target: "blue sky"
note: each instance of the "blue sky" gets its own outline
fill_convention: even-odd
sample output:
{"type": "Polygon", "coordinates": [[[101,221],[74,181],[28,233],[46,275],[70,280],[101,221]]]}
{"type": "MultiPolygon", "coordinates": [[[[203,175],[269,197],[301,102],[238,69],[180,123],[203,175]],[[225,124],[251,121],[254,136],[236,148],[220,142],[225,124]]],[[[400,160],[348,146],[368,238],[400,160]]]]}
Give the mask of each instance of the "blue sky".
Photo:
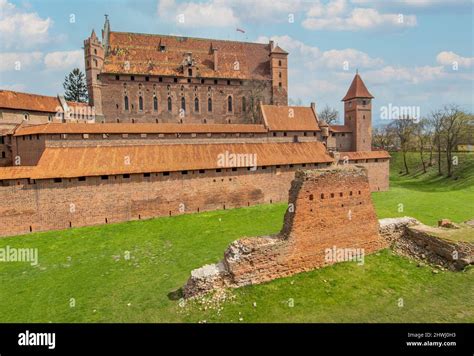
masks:
{"type": "Polygon", "coordinates": [[[272,39],[289,52],[290,79],[289,84],[289,96],[293,102],[307,105],[314,100],[320,108],[327,104],[342,112],[341,99],[344,95],[357,68],[369,89],[375,97],[373,118],[376,124],[385,123],[379,117],[381,108],[392,106],[418,107],[423,116],[445,104],[456,103],[466,110],[473,111],[474,77],[473,36],[473,3],[469,0],[410,0],[388,1],[360,0],[303,1],[265,0],[159,0],[60,1],[56,0],[28,1],[0,0],[0,88],[50,95],[61,93],[64,76],[74,67],[84,67],[82,49],[83,41],[94,27],[99,36],[104,20],[104,13],[109,15],[112,30],[135,32],[169,34],[237,40],[265,42],[272,39]],[[244,29],[245,33],[237,32],[236,28],[244,29]]]}

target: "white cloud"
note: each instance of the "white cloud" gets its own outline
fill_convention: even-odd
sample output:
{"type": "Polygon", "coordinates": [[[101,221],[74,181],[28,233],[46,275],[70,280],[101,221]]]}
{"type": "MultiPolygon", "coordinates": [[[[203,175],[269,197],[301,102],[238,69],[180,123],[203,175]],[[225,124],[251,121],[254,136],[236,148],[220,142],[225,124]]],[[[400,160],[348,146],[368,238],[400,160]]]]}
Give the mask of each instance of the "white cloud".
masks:
{"type": "Polygon", "coordinates": [[[284,0],[209,0],[202,2],[195,0],[178,2],[174,0],[158,0],[158,14],[161,20],[174,22],[181,26],[188,27],[219,27],[236,26],[245,22],[251,21],[255,21],[259,23],[266,22],[283,22],[288,21],[290,14],[297,15],[299,12],[308,8],[308,4],[307,0],[294,0],[290,1],[284,0]],[[179,22],[178,15],[184,15],[183,19],[184,23],[179,22]]]}
{"type": "Polygon", "coordinates": [[[375,84],[388,84],[400,81],[410,84],[417,84],[443,78],[447,75],[442,66],[430,66],[408,67],[403,67],[385,66],[385,67],[364,73],[364,78],[375,84]]]}
{"type": "Polygon", "coordinates": [[[17,71],[30,70],[34,67],[41,65],[43,60],[43,53],[39,52],[22,52],[18,53],[12,52],[5,53],[0,53],[0,72],[13,71],[17,71]]]}
{"type": "Polygon", "coordinates": [[[84,55],[82,50],[76,50],[72,51],[66,51],[52,52],[45,55],[44,62],[46,69],[53,70],[59,70],[63,71],[72,69],[77,67],[82,69],[84,66],[84,55]]]}
{"type": "MultiPolygon", "coordinates": [[[[270,38],[272,40],[282,48],[290,52],[290,61],[295,60],[300,61],[303,66],[312,70],[319,68],[326,68],[336,70],[353,70],[356,68],[374,68],[382,66],[384,62],[379,58],[372,58],[366,53],[352,48],[342,49],[334,49],[323,51],[316,47],[307,45],[304,43],[289,36],[286,35],[282,36],[274,36],[270,38]]],[[[269,37],[262,36],[257,39],[257,42],[264,43],[268,43],[269,37]]]]}
{"type": "Polygon", "coordinates": [[[51,18],[41,19],[38,14],[33,12],[26,12],[18,8],[6,0],[0,0],[0,37],[2,40],[0,46],[7,49],[31,48],[39,44],[46,43],[49,39],[48,30],[52,24],[51,18]]]}
{"type": "Polygon", "coordinates": [[[158,15],[162,18],[166,18],[170,20],[175,21],[178,25],[186,27],[196,27],[205,26],[218,27],[233,26],[237,25],[239,21],[232,8],[228,7],[223,1],[215,0],[211,0],[204,3],[188,2],[176,4],[174,0],[161,0],[158,4],[158,15]]]}
{"type": "Polygon", "coordinates": [[[445,66],[449,66],[452,67],[456,65],[459,67],[468,68],[470,68],[474,63],[474,57],[463,57],[451,51],[443,51],[438,54],[436,58],[438,64],[445,66]]]}
{"type": "Polygon", "coordinates": [[[365,30],[379,28],[403,28],[417,26],[416,15],[409,15],[390,13],[381,13],[377,10],[372,8],[355,8],[351,9],[345,0],[333,0],[325,5],[318,1],[310,8],[307,14],[307,18],[303,22],[303,27],[313,30],[335,30],[339,31],[348,30],[365,30]]]}

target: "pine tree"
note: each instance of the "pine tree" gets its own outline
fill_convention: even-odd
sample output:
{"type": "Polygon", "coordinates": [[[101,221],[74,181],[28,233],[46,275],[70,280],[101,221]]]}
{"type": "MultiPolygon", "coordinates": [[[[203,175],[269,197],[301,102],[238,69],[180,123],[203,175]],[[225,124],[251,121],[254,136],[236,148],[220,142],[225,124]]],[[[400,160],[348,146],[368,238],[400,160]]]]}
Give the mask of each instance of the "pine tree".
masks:
{"type": "Polygon", "coordinates": [[[65,96],[64,94],[65,99],[69,101],[84,102],[88,102],[88,96],[86,83],[84,74],[79,68],[75,68],[66,76],[64,81],[63,86],[65,90],[65,96]]]}

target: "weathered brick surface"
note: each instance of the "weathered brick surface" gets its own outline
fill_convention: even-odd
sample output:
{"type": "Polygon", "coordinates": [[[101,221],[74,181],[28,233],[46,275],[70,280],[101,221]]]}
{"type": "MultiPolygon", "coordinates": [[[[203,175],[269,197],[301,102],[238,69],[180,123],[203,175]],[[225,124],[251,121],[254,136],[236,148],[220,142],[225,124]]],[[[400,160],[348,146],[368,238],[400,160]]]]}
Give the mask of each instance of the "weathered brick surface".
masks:
{"type": "MultiPolygon", "coordinates": [[[[378,224],[370,196],[370,190],[366,170],[362,168],[348,166],[341,168],[332,168],[308,171],[298,171],[289,191],[289,207],[285,215],[284,225],[279,235],[244,239],[233,242],[226,251],[222,262],[225,267],[224,275],[229,276],[228,286],[239,286],[259,283],[332,264],[336,260],[327,258],[327,251],[333,249],[362,249],[365,255],[386,247],[387,243],[378,235],[378,224]]],[[[186,297],[200,293],[203,289],[195,290],[197,282],[191,278],[184,289],[186,297]]],[[[205,285],[201,280],[200,285],[205,285]]]]}

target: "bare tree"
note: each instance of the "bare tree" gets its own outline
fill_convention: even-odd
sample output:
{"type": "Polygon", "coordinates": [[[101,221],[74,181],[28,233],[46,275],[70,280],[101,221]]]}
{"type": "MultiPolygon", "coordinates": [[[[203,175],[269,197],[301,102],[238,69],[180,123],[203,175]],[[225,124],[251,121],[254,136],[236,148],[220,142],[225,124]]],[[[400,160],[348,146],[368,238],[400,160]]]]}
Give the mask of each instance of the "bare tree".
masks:
{"type": "MultiPolygon", "coordinates": [[[[431,113],[429,120],[430,125],[432,129],[433,134],[432,138],[433,142],[433,147],[436,147],[437,151],[438,160],[438,174],[441,175],[442,173],[441,159],[442,151],[442,131],[443,113],[440,109],[436,111],[431,113]]],[[[430,155],[430,162],[432,158],[430,155]]]]}
{"type": "Polygon", "coordinates": [[[270,89],[269,83],[265,81],[253,81],[247,83],[248,87],[248,93],[246,96],[246,104],[244,109],[246,114],[250,117],[250,122],[255,123],[259,122],[260,118],[260,103],[265,103],[265,98],[270,89]]]}
{"type": "Polygon", "coordinates": [[[418,123],[414,124],[414,133],[416,140],[416,145],[418,149],[420,154],[420,158],[423,168],[423,173],[427,173],[427,165],[424,158],[424,151],[430,140],[430,137],[428,131],[429,123],[427,119],[421,119],[418,123]]]}
{"type": "Polygon", "coordinates": [[[390,126],[394,132],[397,136],[400,142],[400,148],[402,152],[405,171],[405,174],[409,174],[409,170],[406,158],[406,154],[410,148],[411,142],[413,138],[414,128],[414,119],[407,117],[402,117],[390,123],[390,126]]]}
{"type": "Polygon", "coordinates": [[[337,122],[338,116],[339,115],[338,111],[333,108],[329,107],[329,105],[326,105],[318,114],[318,118],[325,121],[328,125],[334,124],[337,122]]]}
{"type": "Polygon", "coordinates": [[[375,128],[373,130],[372,137],[373,145],[374,147],[386,150],[391,150],[394,146],[394,135],[393,130],[388,127],[389,126],[383,126],[385,127],[375,128]]]}

